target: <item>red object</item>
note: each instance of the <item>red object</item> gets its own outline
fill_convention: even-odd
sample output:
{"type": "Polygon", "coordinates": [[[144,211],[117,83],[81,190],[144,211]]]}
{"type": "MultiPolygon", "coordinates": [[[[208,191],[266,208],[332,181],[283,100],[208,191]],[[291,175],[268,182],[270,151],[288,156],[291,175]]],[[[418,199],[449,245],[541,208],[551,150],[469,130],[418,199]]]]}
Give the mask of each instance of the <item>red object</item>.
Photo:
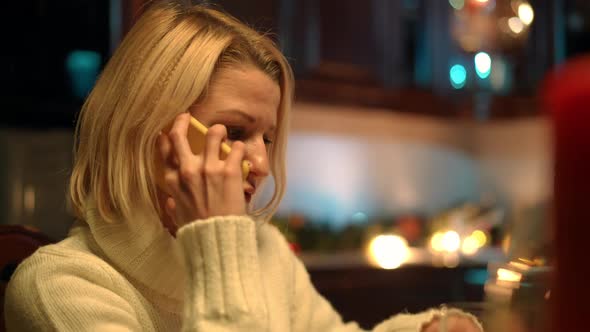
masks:
{"type": "Polygon", "coordinates": [[[16,266],[23,260],[29,256],[41,246],[53,242],[48,238],[37,230],[29,227],[17,225],[0,225],[0,272],[1,276],[0,285],[0,332],[5,331],[4,320],[4,296],[6,285],[16,266]]]}
{"type": "Polygon", "coordinates": [[[400,218],[397,222],[397,227],[399,234],[405,238],[410,244],[414,243],[420,239],[422,235],[422,224],[418,217],[412,216],[407,216],[400,218]]]}
{"type": "Polygon", "coordinates": [[[291,249],[295,254],[299,254],[301,252],[301,248],[300,248],[299,244],[291,242],[289,242],[289,246],[291,249]]]}
{"type": "Polygon", "coordinates": [[[587,330],[590,307],[587,303],[590,299],[590,287],[589,283],[590,267],[588,260],[590,237],[590,57],[583,57],[568,62],[550,75],[542,91],[543,102],[552,119],[554,139],[554,213],[553,225],[555,244],[555,273],[551,293],[552,331],[580,331],[587,330]]]}

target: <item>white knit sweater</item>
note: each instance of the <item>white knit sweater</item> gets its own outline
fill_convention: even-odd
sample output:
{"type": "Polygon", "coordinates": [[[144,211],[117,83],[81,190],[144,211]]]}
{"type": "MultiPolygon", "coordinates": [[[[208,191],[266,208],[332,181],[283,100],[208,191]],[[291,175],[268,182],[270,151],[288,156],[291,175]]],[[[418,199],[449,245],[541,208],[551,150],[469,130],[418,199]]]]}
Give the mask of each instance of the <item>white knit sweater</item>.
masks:
{"type": "MultiPolygon", "coordinates": [[[[138,216],[131,221],[109,224],[101,220],[95,211],[89,211],[85,224],[80,224],[73,228],[68,238],[56,244],[42,247],[19,266],[9,284],[6,295],[5,315],[8,331],[292,331],[361,331],[356,323],[345,324],[327,301],[315,290],[303,265],[291,251],[283,237],[274,226],[256,222],[245,216],[216,217],[194,222],[181,228],[175,240],[161,225],[158,219],[147,216],[138,216]]],[[[440,312],[432,310],[416,315],[403,314],[393,317],[375,327],[374,331],[419,331],[422,325],[440,312]]]]}

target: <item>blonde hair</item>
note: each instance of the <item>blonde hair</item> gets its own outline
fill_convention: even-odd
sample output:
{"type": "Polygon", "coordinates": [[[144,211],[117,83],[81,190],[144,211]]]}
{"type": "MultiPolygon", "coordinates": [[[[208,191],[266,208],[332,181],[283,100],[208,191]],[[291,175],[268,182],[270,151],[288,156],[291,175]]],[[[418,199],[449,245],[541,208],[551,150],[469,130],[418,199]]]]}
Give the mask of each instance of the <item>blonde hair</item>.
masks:
{"type": "Polygon", "coordinates": [[[147,9],[127,35],[105,68],[82,108],[77,124],[74,148],[75,161],[70,181],[70,198],[77,218],[82,219],[91,203],[103,219],[109,222],[131,218],[136,209],[151,209],[160,215],[161,211],[157,200],[154,163],[156,139],[159,132],[179,114],[186,111],[205,94],[212,77],[223,67],[251,65],[265,73],[280,86],[281,100],[277,115],[277,136],[269,152],[270,169],[275,181],[274,195],[266,205],[251,214],[268,220],[275,211],[284,194],[286,181],[285,156],[288,121],[293,95],[293,74],[287,61],[271,40],[248,27],[234,18],[215,9],[200,5],[194,6],[168,2],[154,4],[147,9]]]}

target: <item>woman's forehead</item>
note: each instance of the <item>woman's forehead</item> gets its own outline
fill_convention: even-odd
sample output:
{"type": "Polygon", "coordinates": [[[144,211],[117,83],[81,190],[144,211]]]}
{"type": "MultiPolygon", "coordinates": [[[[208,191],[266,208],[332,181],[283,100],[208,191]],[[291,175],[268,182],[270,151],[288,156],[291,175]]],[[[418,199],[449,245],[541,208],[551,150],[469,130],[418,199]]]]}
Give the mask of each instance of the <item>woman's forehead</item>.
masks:
{"type": "Polygon", "coordinates": [[[222,111],[239,110],[248,114],[254,117],[269,117],[276,118],[276,114],[280,104],[280,89],[277,83],[272,80],[269,76],[260,70],[253,67],[233,67],[220,70],[212,81],[206,97],[199,106],[197,111],[222,111]]]}

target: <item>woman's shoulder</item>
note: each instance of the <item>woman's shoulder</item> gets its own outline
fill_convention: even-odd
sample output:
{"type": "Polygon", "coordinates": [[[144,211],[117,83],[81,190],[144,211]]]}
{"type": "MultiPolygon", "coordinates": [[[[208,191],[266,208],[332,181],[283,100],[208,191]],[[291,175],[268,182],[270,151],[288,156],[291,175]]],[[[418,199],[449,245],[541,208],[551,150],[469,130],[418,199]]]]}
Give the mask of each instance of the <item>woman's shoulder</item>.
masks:
{"type": "Polygon", "coordinates": [[[41,292],[55,282],[61,282],[69,278],[74,279],[81,279],[100,284],[103,283],[109,283],[113,276],[117,274],[116,270],[103,259],[88,249],[88,247],[80,244],[80,240],[71,236],[59,242],[41,247],[30,256],[20,263],[12,276],[8,285],[9,290],[12,288],[29,289],[31,293],[41,292]]]}
{"type": "Polygon", "coordinates": [[[68,324],[75,324],[79,319],[104,315],[111,317],[110,306],[125,309],[125,312],[132,311],[127,300],[132,299],[127,279],[106,261],[91,251],[85,249],[77,243],[75,238],[66,238],[64,241],[39,248],[36,252],[19,264],[7,286],[5,304],[5,314],[8,330],[23,331],[47,330],[51,327],[55,330],[73,330],[68,324]]]}

